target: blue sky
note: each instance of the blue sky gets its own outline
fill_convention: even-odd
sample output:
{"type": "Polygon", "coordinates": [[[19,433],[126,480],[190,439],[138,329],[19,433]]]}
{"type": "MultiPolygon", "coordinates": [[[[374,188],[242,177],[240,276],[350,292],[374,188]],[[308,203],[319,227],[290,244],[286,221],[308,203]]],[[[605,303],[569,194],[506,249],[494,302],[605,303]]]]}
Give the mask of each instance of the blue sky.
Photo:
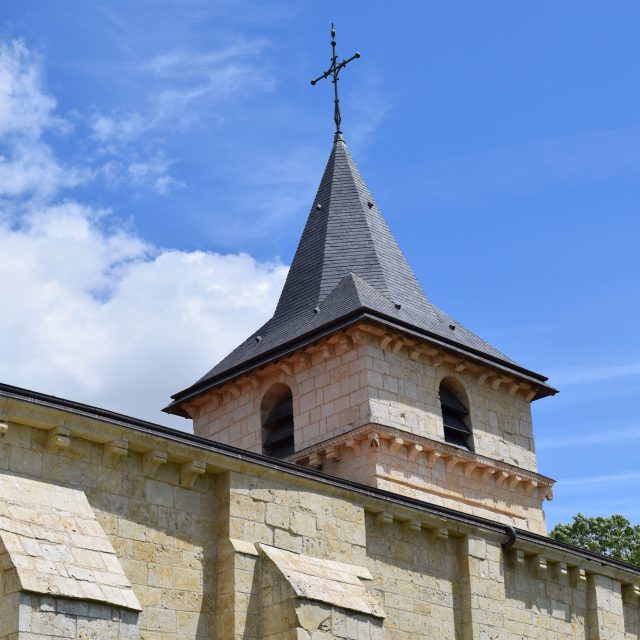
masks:
{"type": "Polygon", "coordinates": [[[640,479],[640,343],[637,330],[639,309],[640,91],[636,68],[640,53],[640,7],[634,2],[442,3],[404,2],[390,10],[387,2],[242,1],[114,2],[24,0],[0,5],[0,292],[7,303],[0,317],[4,381],[167,422],[159,410],[170,394],[189,384],[271,314],[330,149],[332,126],[331,84],[308,85],[329,64],[329,24],[335,19],[340,56],[363,53],[342,75],[343,130],[361,171],[428,295],[438,305],[522,364],[548,375],[561,394],[533,404],[540,470],[557,479],[556,498],[545,506],[551,525],[581,511],[591,515],[620,512],[640,522],[637,486],[640,479]]]}

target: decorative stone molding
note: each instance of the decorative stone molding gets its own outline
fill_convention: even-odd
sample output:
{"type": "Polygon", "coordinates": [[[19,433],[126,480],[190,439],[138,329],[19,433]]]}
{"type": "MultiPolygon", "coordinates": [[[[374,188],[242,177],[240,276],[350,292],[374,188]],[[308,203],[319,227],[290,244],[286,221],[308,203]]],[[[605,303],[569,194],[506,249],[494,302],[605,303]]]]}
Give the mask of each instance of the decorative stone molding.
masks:
{"type": "Polygon", "coordinates": [[[459,464],[464,470],[464,475],[468,477],[480,471],[482,481],[486,482],[493,478],[498,487],[506,482],[508,487],[513,490],[522,490],[525,495],[537,494],[539,499],[552,499],[554,480],[509,464],[437,441],[393,428],[378,424],[370,424],[352,430],[323,442],[290,455],[286,460],[304,466],[312,466],[312,460],[314,468],[321,468],[325,458],[335,460],[341,449],[350,449],[358,456],[362,447],[366,442],[369,448],[380,448],[382,442],[388,443],[390,453],[400,456],[403,450],[409,461],[414,461],[423,455],[428,465],[433,465],[439,460],[445,461],[447,472],[452,472],[459,464]]]}
{"type": "Polygon", "coordinates": [[[120,457],[128,454],[128,441],[124,439],[119,439],[107,443],[104,445],[103,454],[103,462],[107,465],[114,465],[119,461],[120,457]]]}
{"type": "Polygon", "coordinates": [[[180,483],[183,488],[193,488],[197,479],[206,472],[206,463],[200,460],[192,460],[181,465],[180,472],[180,483]]]}
{"type": "Polygon", "coordinates": [[[57,427],[48,432],[47,439],[46,449],[51,452],[56,450],[68,448],[70,444],[70,430],[65,427],[57,427]]]}
{"type": "Polygon", "coordinates": [[[142,462],[144,475],[151,478],[155,477],[160,466],[168,461],[168,454],[166,451],[156,450],[151,450],[143,454],[143,460],[142,462]]]}

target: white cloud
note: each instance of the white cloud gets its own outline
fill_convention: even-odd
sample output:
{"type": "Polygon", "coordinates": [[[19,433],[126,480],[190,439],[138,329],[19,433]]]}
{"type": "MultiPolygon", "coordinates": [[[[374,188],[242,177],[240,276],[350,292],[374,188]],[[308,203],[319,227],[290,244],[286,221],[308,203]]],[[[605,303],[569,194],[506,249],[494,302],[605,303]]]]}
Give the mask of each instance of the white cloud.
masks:
{"type": "MultiPolygon", "coordinates": [[[[0,47],[0,227],[0,381],[75,399],[157,421],[170,421],[158,410],[168,402],[170,394],[192,383],[269,317],[286,275],[286,266],[260,262],[247,255],[185,252],[148,245],[107,212],[64,196],[67,188],[86,178],[82,170],[65,166],[44,139],[44,134],[61,126],[54,112],[55,101],[43,91],[39,61],[20,42],[0,47]]],[[[152,181],[159,191],[177,186],[166,172],[170,164],[159,156],[146,162],[138,159],[127,166],[132,181],[152,181]]],[[[171,422],[188,429],[189,422],[177,419],[171,422]]]]}
{"type": "Polygon", "coordinates": [[[75,203],[66,203],[41,210],[29,217],[17,230],[6,224],[0,226],[0,299],[5,301],[0,317],[0,380],[112,408],[156,421],[164,419],[158,410],[168,402],[169,395],[192,383],[269,317],[286,274],[285,266],[259,262],[247,255],[229,255],[156,249],[123,230],[105,231],[101,224],[102,216],[75,203]]]}
{"type": "Polygon", "coordinates": [[[557,481],[558,486],[562,488],[575,487],[600,486],[603,484],[634,482],[640,479],[640,473],[636,472],[609,474],[562,480],[557,481]]]}
{"type": "Polygon", "coordinates": [[[41,67],[37,56],[30,51],[23,42],[15,40],[9,43],[0,43],[0,136],[17,135],[38,138],[44,128],[60,123],[53,114],[56,104],[54,99],[43,92],[41,67]]]}
{"type": "Polygon", "coordinates": [[[583,447],[590,447],[594,445],[601,445],[617,446],[621,442],[626,442],[640,440],[640,427],[634,427],[626,429],[616,429],[614,432],[611,427],[605,427],[597,430],[597,433],[586,433],[586,428],[583,432],[572,437],[548,439],[539,440],[536,444],[537,450],[550,449],[557,449],[583,447]]]}
{"type": "Polygon", "coordinates": [[[597,382],[603,382],[623,378],[636,377],[640,377],[640,363],[636,362],[621,364],[581,367],[577,367],[554,373],[551,377],[555,384],[564,386],[578,384],[587,384],[597,382]]]}
{"type": "Polygon", "coordinates": [[[56,101],[44,92],[41,62],[20,40],[0,44],[0,198],[31,197],[48,197],[65,187],[76,185],[89,177],[89,172],[81,168],[63,167],[42,136],[45,131],[64,133],[69,131],[70,125],[54,113],[56,101]]]}

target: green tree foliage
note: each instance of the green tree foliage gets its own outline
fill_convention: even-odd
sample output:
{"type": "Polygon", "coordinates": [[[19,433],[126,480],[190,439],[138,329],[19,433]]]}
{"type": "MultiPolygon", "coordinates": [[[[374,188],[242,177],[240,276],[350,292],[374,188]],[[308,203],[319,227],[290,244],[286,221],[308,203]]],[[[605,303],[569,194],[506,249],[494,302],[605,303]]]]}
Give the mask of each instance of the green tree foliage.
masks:
{"type": "Polygon", "coordinates": [[[613,515],[609,517],[594,517],[590,518],[578,512],[571,524],[557,524],[549,535],[553,539],[587,549],[629,563],[640,566],[640,525],[632,525],[623,515],[613,515]]]}

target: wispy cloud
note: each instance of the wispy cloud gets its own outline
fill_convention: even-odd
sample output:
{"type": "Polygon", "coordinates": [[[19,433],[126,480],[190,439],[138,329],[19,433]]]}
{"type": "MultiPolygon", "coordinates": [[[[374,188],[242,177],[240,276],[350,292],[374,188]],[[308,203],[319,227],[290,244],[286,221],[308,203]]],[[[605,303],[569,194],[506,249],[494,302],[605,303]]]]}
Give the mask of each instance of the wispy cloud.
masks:
{"type": "Polygon", "coordinates": [[[551,376],[555,384],[564,386],[582,384],[587,384],[595,382],[603,382],[623,378],[640,377],[640,363],[636,362],[630,363],[598,366],[576,367],[571,368],[554,372],[551,376]]]}
{"type": "Polygon", "coordinates": [[[611,437],[613,432],[611,427],[597,429],[596,433],[587,433],[593,429],[586,429],[581,433],[571,437],[538,440],[536,444],[536,449],[540,450],[557,449],[584,447],[590,447],[594,445],[617,445],[622,442],[628,442],[640,440],[640,427],[633,427],[625,429],[615,429],[615,437],[611,437]]]}
{"type": "Polygon", "coordinates": [[[202,51],[179,49],[166,51],[127,69],[128,73],[148,86],[148,99],[137,110],[124,113],[117,110],[111,112],[95,114],[92,121],[93,136],[102,143],[120,144],[139,137],[146,133],[169,125],[175,127],[186,127],[198,124],[205,108],[208,117],[212,117],[211,109],[245,93],[259,91],[270,91],[274,88],[273,76],[269,70],[263,54],[267,44],[264,40],[241,40],[218,50],[202,51]]]}
{"type": "Polygon", "coordinates": [[[558,480],[558,486],[562,488],[573,487],[585,487],[597,485],[618,483],[634,481],[640,480],[640,472],[628,472],[626,473],[611,474],[603,475],[591,476],[580,478],[558,480]]]}
{"type": "Polygon", "coordinates": [[[523,145],[501,148],[455,158],[434,165],[422,172],[420,182],[426,196],[443,205],[455,206],[484,204],[496,197],[527,194],[557,184],[569,184],[614,176],[640,174],[640,127],[623,128],[593,131],[579,134],[550,138],[523,145]]]}
{"type": "MultiPolygon", "coordinates": [[[[47,136],[60,130],[60,121],[55,112],[55,101],[45,90],[41,61],[22,42],[0,45],[0,269],[0,300],[11,300],[0,315],[0,379],[10,382],[184,427],[188,423],[168,419],[158,411],[168,400],[170,394],[194,381],[263,322],[272,311],[288,268],[276,262],[261,262],[245,254],[226,254],[168,249],[145,242],[107,211],[73,198],[70,187],[91,176],[89,169],[79,170],[62,162],[47,141],[47,136]]],[[[161,155],[139,158],[134,155],[121,169],[128,171],[128,186],[151,183],[159,191],[176,187],[168,173],[170,162],[161,155]]]]}

